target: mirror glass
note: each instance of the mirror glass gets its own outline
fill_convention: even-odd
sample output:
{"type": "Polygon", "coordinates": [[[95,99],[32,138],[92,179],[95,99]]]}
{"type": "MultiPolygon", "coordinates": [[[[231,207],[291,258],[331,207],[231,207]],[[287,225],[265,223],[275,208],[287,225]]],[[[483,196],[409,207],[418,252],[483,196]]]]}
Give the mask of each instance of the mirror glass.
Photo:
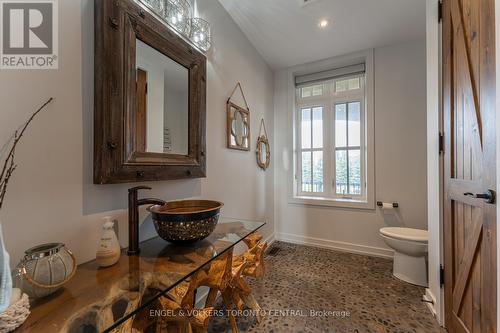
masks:
{"type": "Polygon", "coordinates": [[[267,160],[267,147],[265,143],[263,142],[261,142],[260,145],[260,160],[262,164],[266,164],[267,160]]]}
{"type": "Polygon", "coordinates": [[[231,145],[239,147],[248,147],[249,128],[249,124],[248,115],[241,111],[233,107],[231,109],[232,114],[231,121],[231,145]]]}
{"type": "Polygon", "coordinates": [[[240,146],[243,144],[243,141],[246,136],[246,130],[247,130],[245,121],[245,117],[243,113],[238,110],[235,110],[233,118],[232,127],[233,135],[235,139],[237,145],[240,146]]]}
{"type": "Polygon", "coordinates": [[[189,113],[189,70],[137,38],[136,45],[137,94],[136,129],[136,150],[142,152],[163,153],[183,155],[188,155],[189,113]]]}

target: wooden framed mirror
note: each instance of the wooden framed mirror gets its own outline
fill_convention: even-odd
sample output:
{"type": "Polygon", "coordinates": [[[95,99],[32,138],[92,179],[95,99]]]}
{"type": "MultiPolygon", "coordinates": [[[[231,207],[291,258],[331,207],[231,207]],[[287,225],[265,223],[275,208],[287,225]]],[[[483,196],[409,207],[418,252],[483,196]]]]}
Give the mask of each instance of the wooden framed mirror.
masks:
{"type": "Polygon", "coordinates": [[[266,136],[262,135],[258,138],[257,142],[256,153],[257,163],[259,167],[263,170],[265,170],[269,167],[270,163],[270,154],[271,156],[269,142],[266,136]]]}
{"type": "Polygon", "coordinates": [[[206,134],[206,57],[171,29],[144,6],[133,0],[95,0],[95,102],[94,125],[94,182],[99,184],[206,177],[206,134]]]}
{"type": "Polygon", "coordinates": [[[259,135],[256,146],[256,154],[257,164],[261,169],[265,171],[269,167],[271,154],[269,141],[265,124],[263,117],[261,120],[259,135]]]}

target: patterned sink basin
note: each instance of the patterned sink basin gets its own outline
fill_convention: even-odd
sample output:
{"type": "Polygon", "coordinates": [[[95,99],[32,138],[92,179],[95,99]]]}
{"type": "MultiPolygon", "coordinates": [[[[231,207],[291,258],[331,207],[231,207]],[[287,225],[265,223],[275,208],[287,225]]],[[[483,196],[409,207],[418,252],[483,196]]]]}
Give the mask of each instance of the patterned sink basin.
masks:
{"type": "Polygon", "coordinates": [[[169,242],[181,243],[194,242],[208,237],[214,230],[217,224],[219,218],[220,210],[223,205],[221,202],[208,200],[184,200],[169,202],[164,205],[154,205],[149,207],[148,210],[152,215],[155,227],[160,237],[169,242]]]}

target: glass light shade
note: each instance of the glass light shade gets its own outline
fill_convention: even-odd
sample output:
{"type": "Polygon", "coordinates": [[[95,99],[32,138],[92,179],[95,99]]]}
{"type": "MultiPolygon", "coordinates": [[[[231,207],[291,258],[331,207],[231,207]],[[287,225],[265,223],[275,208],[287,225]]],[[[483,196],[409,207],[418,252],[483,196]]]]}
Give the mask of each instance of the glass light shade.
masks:
{"type": "Polygon", "coordinates": [[[165,10],[165,0],[141,0],[142,4],[143,3],[153,10],[157,15],[162,16],[165,10]]]}
{"type": "Polygon", "coordinates": [[[167,22],[171,26],[181,34],[187,37],[190,35],[191,21],[192,16],[192,12],[190,3],[186,0],[164,0],[164,10],[162,15],[167,22]]]}
{"type": "Polygon", "coordinates": [[[206,21],[200,18],[193,18],[191,21],[191,27],[190,40],[198,47],[205,52],[209,50],[211,46],[212,42],[210,27],[210,24],[206,21]]]}

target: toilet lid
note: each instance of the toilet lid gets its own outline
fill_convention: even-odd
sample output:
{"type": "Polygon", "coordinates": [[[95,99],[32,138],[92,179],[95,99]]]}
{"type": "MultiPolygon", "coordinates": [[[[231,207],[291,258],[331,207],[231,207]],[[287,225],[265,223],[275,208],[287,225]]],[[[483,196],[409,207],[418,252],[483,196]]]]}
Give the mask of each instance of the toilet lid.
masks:
{"type": "Polygon", "coordinates": [[[400,227],[386,227],[380,229],[380,233],[385,236],[398,239],[405,240],[420,242],[428,242],[428,231],[426,230],[417,229],[400,227]]]}

